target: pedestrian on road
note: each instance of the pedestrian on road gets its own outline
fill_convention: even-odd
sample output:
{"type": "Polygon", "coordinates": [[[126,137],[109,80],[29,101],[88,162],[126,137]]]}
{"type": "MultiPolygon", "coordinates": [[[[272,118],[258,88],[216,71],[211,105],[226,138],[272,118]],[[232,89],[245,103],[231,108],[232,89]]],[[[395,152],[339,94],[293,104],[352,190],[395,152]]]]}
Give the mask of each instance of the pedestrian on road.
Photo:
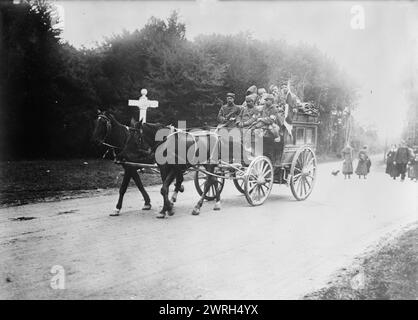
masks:
{"type": "Polygon", "coordinates": [[[349,143],[347,143],[345,147],[341,152],[343,159],[342,172],[344,175],[344,179],[351,179],[351,174],[353,174],[353,150],[349,143]]]}
{"type": "Polygon", "coordinates": [[[360,180],[362,175],[366,180],[366,177],[370,170],[370,167],[371,163],[369,157],[368,158],[367,146],[364,146],[358,155],[358,162],[357,167],[355,172],[359,177],[360,180]]]}
{"type": "Polygon", "coordinates": [[[413,156],[410,149],[409,149],[404,141],[402,141],[400,146],[397,150],[396,154],[395,155],[394,163],[396,166],[396,168],[401,177],[401,181],[402,183],[405,179],[407,165],[409,164],[413,157],[413,156]]]}
{"type": "Polygon", "coordinates": [[[394,161],[397,149],[397,147],[394,143],[394,145],[392,145],[390,150],[386,156],[386,168],[385,172],[391,177],[395,180],[399,175],[397,171],[396,166],[394,163],[394,161]]]}
{"type": "Polygon", "coordinates": [[[413,157],[408,168],[408,177],[413,181],[417,182],[418,180],[418,146],[413,152],[413,157]]]}

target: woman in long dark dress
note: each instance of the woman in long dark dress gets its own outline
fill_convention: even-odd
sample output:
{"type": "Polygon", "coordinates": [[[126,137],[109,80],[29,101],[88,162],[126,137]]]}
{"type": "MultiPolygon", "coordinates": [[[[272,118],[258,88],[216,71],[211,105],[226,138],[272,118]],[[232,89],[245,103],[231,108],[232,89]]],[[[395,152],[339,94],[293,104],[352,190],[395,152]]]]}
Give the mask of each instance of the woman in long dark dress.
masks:
{"type": "Polygon", "coordinates": [[[347,178],[350,179],[351,178],[351,174],[353,174],[353,150],[349,144],[347,143],[346,147],[341,151],[342,159],[343,157],[342,173],[344,174],[344,178],[347,179],[347,178]]]}
{"type": "Polygon", "coordinates": [[[396,153],[396,145],[392,145],[391,149],[388,153],[386,157],[386,173],[395,180],[398,176],[398,172],[397,171],[396,166],[394,163],[394,161],[396,153]]]}
{"type": "Polygon", "coordinates": [[[367,152],[367,146],[364,146],[362,150],[359,152],[358,157],[358,163],[355,172],[359,177],[360,180],[362,175],[366,180],[366,177],[369,172],[370,167],[369,164],[369,160],[370,162],[367,152]]]}

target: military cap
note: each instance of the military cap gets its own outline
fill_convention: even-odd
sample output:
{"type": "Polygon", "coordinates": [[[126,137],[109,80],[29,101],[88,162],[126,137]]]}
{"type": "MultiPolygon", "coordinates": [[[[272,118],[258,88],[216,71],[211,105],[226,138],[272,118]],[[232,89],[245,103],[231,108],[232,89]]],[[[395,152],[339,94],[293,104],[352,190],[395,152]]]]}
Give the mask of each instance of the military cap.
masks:
{"type": "Polygon", "coordinates": [[[257,87],[254,85],[253,85],[249,87],[246,92],[248,93],[246,94],[250,94],[257,93],[257,87]]]}
{"type": "Polygon", "coordinates": [[[259,95],[267,93],[266,89],[264,88],[259,88],[258,90],[258,94],[261,94],[259,95]]]}
{"type": "Polygon", "coordinates": [[[246,97],[246,101],[250,101],[255,102],[255,95],[253,94],[248,95],[246,97]]]}
{"type": "Polygon", "coordinates": [[[274,96],[271,94],[267,94],[264,99],[266,100],[270,100],[274,101],[274,96]]]}
{"type": "Polygon", "coordinates": [[[227,93],[226,97],[230,97],[235,98],[235,94],[233,93],[227,93]]]}

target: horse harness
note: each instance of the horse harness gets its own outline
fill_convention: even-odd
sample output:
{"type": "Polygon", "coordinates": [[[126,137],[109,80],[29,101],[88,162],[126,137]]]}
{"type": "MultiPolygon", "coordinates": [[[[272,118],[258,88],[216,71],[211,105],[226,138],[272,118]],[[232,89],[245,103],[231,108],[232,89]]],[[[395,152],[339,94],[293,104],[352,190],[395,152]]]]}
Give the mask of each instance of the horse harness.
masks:
{"type": "MultiPolygon", "coordinates": [[[[116,158],[116,154],[115,149],[120,149],[120,147],[115,146],[105,142],[109,135],[111,131],[111,119],[108,117],[102,114],[101,113],[98,117],[98,119],[103,119],[106,123],[106,133],[104,137],[100,142],[102,144],[108,147],[102,158],[106,158],[104,157],[108,154],[109,150],[112,150],[112,152],[114,159],[116,158]]],[[[126,129],[129,130],[129,127],[125,126],[126,129]]]]}

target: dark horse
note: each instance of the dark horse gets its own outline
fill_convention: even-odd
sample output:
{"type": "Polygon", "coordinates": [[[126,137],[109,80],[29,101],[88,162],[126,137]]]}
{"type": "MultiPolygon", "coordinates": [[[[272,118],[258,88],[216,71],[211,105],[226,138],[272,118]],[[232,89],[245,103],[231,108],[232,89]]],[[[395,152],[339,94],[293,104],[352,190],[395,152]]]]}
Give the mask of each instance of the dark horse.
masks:
{"type": "MultiPolygon", "coordinates": [[[[95,125],[93,135],[93,140],[98,143],[105,145],[112,150],[115,156],[123,149],[129,135],[129,128],[126,126],[121,124],[108,112],[99,112],[98,117],[95,121],[95,125]]],[[[132,178],[142,195],[145,202],[142,210],[151,210],[151,203],[150,198],[144,187],[137,171],[134,167],[127,165],[123,165],[124,171],[123,180],[119,190],[119,197],[115,211],[109,215],[114,216],[118,216],[122,207],[123,198],[131,178],[132,178]]]]}
{"type": "MultiPolygon", "coordinates": [[[[170,150],[169,144],[178,144],[180,139],[187,150],[196,145],[197,141],[193,136],[185,132],[171,134],[161,141],[156,141],[156,135],[159,130],[168,128],[160,124],[152,124],[140,122],[136,123],[129,136],[126,144],[123,150],[118,154],[117,159],[121,161],[138,162],[144,150],[151,150],[155,157],[159,150],[170,150]]],[[[168,199],[169,187],[176,178],[175,195],[184,178],[185,172],[194,165],[188,159],[184,159],[183,163],[176,162],[174,163],[159,163],[158,158],[156,161],[161,173],[162,183],[161,193],[164,203],[159,218],[164,218],[166,214],[170,215],[174,215],[173,203],[168,199]]],[[[195,215],[199,214],[205,197],[211,186],[214,186],[216,191],[216,202],[214,210],[220,210],[220,193],[218,187],[218,178],[208,175],[201,198],[191,213],[195,215]]],[[[198,138],[203,144],[202,150],[208,150],[208,157],[210,157],[210,149],[204,147],[208,145],[208,138],[205,134],[198,138]]],[[[205,164],[204,167],[208,172],[213,173],[216,165],[212,164],[205,164]]],[[[175,160],[181,157],[176,146],[175,151],[175,160]]]]}

